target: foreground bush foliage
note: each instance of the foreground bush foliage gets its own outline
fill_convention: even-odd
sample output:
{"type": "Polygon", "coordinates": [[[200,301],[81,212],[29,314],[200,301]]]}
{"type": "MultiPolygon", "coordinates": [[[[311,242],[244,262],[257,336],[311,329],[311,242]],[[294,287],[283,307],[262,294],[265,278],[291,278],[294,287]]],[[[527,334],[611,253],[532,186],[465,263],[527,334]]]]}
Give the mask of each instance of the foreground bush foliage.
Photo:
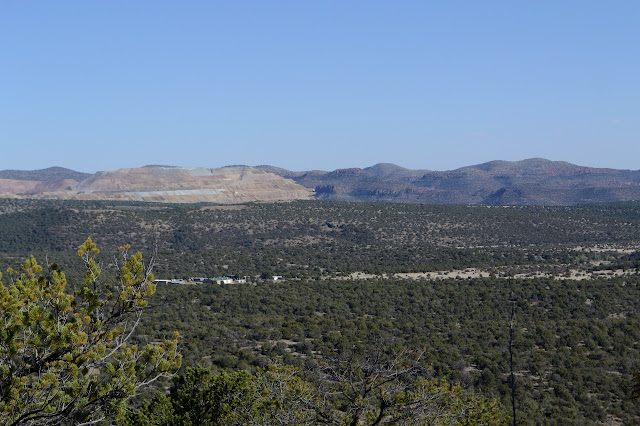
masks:
{"type": "Polygon", "coordinates": [[[127,246],[121,247],[121,257],[115,261],[119,273],[113,283],[105,283],[100,280],[101,267],[94,258],[100,252],[89,238],[77,251],[86,268],[85,282],[69,290],[65,275],[54,263],[46,271],[32,256],[21,265],[21,271],[8,270],[9,285],[0,284],[0,423],[7,425],[88,424],[114,416],[137,390],[163,376],[169,375],[181,364],[181,356],[177,350],[177,340],[173,339],[141,347],[127,344],[138,324],[148,299],[156,292],[149,266],[144,264],[140,253],[129,255],[127,246]]]}
{"type": "Polygon", "coordinates": [[[223,425],[367,425],[390,424],[419,425],[506,425],[508,419],[495,401],[463,390],[459,384],[452,385],[443,381],[408,374],[412,369],[401,365],[379,364],[366,364],[370,359],[361,364],[350,364],[347,369],[344,364],[338,363],[330,368],[326,363],[313,372],[298,370],[291,366],[272,364],[251,374],[244,371],[215,373],[203,367],[188,368],[183,376],[174,378],[169,396],[159,392],[150,400],[145,400],[139,409],[130,411],[119,422],[120,426],[223,425]]]}

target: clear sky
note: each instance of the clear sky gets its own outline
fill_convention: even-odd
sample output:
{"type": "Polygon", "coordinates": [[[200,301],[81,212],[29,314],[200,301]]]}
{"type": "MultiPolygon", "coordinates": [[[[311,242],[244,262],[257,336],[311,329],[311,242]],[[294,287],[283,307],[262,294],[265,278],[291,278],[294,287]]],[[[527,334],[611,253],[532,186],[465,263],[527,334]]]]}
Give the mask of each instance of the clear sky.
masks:
{"type": "Polygon", "coordinates": [[[511,160],[539,157],[597,167],[640,169],[640,1],[565,0],[541,1],[342,1],[35,1],[3,0],[0,6],[0,169],[38,169],[56,165],[89,172],[154,164],[213,167],[235,164],[268,164],[296,170],[366,167],[383,161],[411,168],[446,170],[496,159],[511,160]]]}

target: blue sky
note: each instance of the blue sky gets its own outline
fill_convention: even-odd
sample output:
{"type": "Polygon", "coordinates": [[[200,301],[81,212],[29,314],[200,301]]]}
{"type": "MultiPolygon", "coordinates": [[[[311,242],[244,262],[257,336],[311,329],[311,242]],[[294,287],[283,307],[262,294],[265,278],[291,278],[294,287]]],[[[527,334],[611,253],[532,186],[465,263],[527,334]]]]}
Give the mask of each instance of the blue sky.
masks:
{"type": "Polygon", "coordinates": [[[597,167],[640,169],[640,2],[634,1],[346,1],[132,1],[89,2],[85,1],[6,1],[0,2],[0,169],[31,169],[59,166],[90,172],[151,164],[215,167],[233,164],[269,164],[295,170],[364,167],[388,161],[405,167],[446,170],[496,159],[511,160],[539,157],[597,167]]]}

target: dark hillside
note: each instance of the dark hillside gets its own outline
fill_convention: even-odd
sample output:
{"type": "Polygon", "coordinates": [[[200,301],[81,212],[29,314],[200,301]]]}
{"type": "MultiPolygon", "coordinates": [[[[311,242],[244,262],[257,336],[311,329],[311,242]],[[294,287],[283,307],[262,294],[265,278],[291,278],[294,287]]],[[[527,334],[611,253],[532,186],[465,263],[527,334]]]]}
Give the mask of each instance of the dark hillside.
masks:
{"type": "Polygon", "coordinates": [[[54,181],[70,179],[80,182],[92,175],[90,174],[76,171],[60,167],[51,167],[49,168],[29,171],[19,170],[4,170],[0,171],[0,178],[5,179],[40,181],[54,181]]]}
{"type": "Polygon", "coordinates": [[[534,158],[515,162],[505,161],[494,161],[447,171],[411,170],[393,164],[383,163],[363,169],[343,169],[330,172],[290,172],[283,169],[260,166],[266,170],[294,180],[304,186],[315,190],[316,198],[326,200],[356,201],[400,202],[435,204],[574,205],[598,202],[629,201],[640,200],[640,171],[622,170],[577,166],[566,162],[534,158]]]}

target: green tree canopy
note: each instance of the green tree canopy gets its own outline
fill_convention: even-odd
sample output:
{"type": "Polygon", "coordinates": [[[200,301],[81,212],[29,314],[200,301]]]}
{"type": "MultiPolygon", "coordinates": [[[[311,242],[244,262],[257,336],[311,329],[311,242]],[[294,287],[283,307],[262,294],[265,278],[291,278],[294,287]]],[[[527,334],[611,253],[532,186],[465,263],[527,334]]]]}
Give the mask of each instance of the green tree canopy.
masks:
{"type": "Polygon", "coordinates": [[[109,284],[100,280],[101,267],[94,258],[100,252],[90,238],[77,249],[86,267],[85,282],[76,286],[75,291],[69,291],[65,275],[54,263],[46,271],[32,256],[21,265],[21,271],[8,270],[9,285],[0,283],[0,423],[8,425],[89,424],[114,416],[137,390],[160,377],[169,375],[180,366],[181,357],[177,349],[177,334],[171,339],[142,347],[127,343],[136,329],[148,300],[155,292],[151,270],[152,261],[145,265],[140,253],[129,255],[129,245],[120,247],[121,254],[114,262],[118,269],[116,279],[109,284]]]}
{"type": "Polygon", "coordinates": [[[175,378],[169,396],[159,391],[151,401],[144,401],[141,408],[130,412],[120,420],[120,426],[267,425],[365,425],[370,426],[386,424],[419,425],[507,425],[508,418],[495,401],[471,392],[464,391],[460,385],[422,377],[407,377],[412,369],[396,363],[397,371],[391,371],[389,362],[380,364],[324,366],[314,372],[300,371],[290,365],[272,364],[251,374],[244,371],[214,373],[201,367],[187,369],[183,376],[175,378]]]}

